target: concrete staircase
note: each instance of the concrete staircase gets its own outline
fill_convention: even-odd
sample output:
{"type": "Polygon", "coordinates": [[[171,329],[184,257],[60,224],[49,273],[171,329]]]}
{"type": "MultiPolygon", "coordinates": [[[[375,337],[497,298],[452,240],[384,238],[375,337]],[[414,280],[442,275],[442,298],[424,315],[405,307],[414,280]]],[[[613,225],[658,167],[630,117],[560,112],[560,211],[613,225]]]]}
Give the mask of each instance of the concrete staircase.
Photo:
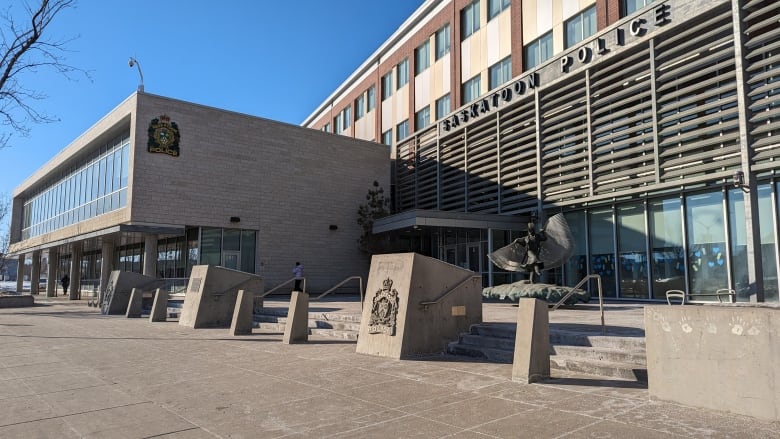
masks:
{"type": "MultiPolygon", "coordinates": [[[[606,377],[643,382],[647,382],[645,343],[644,337],[636,336],[597,335],[555,329],[551,327],[550,333],[551,353],[551,369],[568,371],[606,377]]],[[[486,359],[493,362],[512,363],[514,352],[516,325],[512,323],[480,323],[472,326],[469,332],[461,335],[458,341],[448,344],[447,353],[486,359]]]]}
{"type": "MultiPolygon", "coordinates": [[[[308,322],[309,334],[345,340],[357,341],[360,328],[361,314],[317,312],[310,312],[308,322]]],[[[284,332],[287,319],[287,308],[263,308],[255,312],[253,318],[256,328],[282,333],[284,332]]]]}

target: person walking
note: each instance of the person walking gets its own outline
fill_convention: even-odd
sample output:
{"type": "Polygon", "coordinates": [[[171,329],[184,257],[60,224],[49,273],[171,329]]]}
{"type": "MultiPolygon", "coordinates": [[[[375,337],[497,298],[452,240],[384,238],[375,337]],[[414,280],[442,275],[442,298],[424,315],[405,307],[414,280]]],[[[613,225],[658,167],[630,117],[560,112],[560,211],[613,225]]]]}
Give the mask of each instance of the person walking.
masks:
{"type": "Polygon", "coordinates": [[[292,271],[293,271],[295,279],[294,291],[302,291],[301,286],[303,279],[303,267],[300,262],[296,262],[295,266],[292,271]]]}
{"type": "MultiPolygon", "coordinates": [[[[68,293],[68,288],[70,283],[70,279],[68,275],[66,273],[61,279],[61,283],[63,290],[63,296],[66,296],[68,293]]],[[[56,297],[56,293],[55,291],[55,295],[56,297]]]]}

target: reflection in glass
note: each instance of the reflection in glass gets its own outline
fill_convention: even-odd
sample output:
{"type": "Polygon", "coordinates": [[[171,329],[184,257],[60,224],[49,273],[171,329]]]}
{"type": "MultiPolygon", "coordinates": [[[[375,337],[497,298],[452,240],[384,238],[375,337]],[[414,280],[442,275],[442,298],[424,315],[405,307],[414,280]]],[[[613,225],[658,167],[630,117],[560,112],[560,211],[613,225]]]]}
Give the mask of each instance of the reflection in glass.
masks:
{"type": "Polygon", "coordinates": [[[572,287],[582,280],[587,274],[587,254],[586,235],[587,231],[584,211],[578,211],[576,212],[566,212],[564,216],[572,233],[575,244],[575,249],[573,255],[564,265],[565,278],[564,285],[572,287]]]}
{"type": "Polygon", "coordinates": [[[591,272],[601,276],[603,292],[603,297],[616,297],[616,289],[615,282],[616,278],[615,269],[614,240],[614,227],[612,208],[608,209],[595,210],[590,213],[591,239],[590,238],[591,252],[591,272]]]}
{"type": "Polygon", "coordinates": [[[736,300],[739,302],[749,302],[750,298],[748,268],[747,259],[747,248],[746,227],[744,201],[744,195],[741,188],[729,191],[728,196],[731,248],[731,264],[733,284],[736,294],[736,300]]]}
{"type": "Polygon", "coordinates": [[[640,204],[636,205],[622,205],[617,207],[619,264],[620,296],[628,298],[647,298],[648,294],[647,271],[647,254],[645,238],[644,206],[640,204]]]}
{"type": "Polygon", "coordinates": [[[665,292],[670,289],[685,290],[685,272],[684,251],[682,235],[682,226],[681,207],[679,198],[654,201],[649,203],[649,222],[651,237],[651,251],[652,299],[665,299],[665,292]]]}
{"type": "MultiPolygon", "coordinates": [[[[688,252],[688,262],[691,294],[713,294],[717,289],[728,288],[727,266],[725,258],[725,227],[723,207],[723,195],[720,191],[714,193],[690,195],[686,197],[686,209],[688,252]]],[[[702,298],[709,301],[718,300],[715,296],[702,298]]]]}

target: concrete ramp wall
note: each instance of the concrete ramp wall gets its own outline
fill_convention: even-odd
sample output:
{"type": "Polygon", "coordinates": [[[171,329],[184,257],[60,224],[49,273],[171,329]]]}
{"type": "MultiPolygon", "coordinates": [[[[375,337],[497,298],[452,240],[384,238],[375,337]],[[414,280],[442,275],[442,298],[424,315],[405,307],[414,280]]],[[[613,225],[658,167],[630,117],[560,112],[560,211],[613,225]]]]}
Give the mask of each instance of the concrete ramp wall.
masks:
{"type": "Polygon", "coordinates": [[[200,265],[193,267],[189,280],[179,321],[179,325],[193,328],[214,327],[229,327],[231,323],[239,290],[244,290],[246,294],[260,295],[264,287],[263,279],[257,275],[217,266],[200,265]]]}
{"type": "Polygon", "coordinates": [[[400,359],[419,354],[442,352],[448,342],[456,340],[460,333],[468,331],[469,325],[482,322],[481,278],[472,272],[438,260],[413,253],[373,255],[369,274],[357,348],[357,352],[367,354],[400,359]],[[419,302],[434,301],[447,291],[461,285],[436,304],[423,305],[419,302]]]}
{"type": "Polygon", "coordinates": [[[102,313],[112,315],[124,315],[127,310],[132,290],[134,288],[145,290],[152,290],[160,286],[163,281],[154,277],[146,276],[138,273],[115,270],[111,272],[103,298],[102,313]]]}
{"type": "Polygon", "coordinates": [[[770,420],[780,420],[780,308],[769,306],[736,305],[674,306],[645,306],[645,325],[649,392],[652,397],[688,405],[730,412],[770,420]]]}

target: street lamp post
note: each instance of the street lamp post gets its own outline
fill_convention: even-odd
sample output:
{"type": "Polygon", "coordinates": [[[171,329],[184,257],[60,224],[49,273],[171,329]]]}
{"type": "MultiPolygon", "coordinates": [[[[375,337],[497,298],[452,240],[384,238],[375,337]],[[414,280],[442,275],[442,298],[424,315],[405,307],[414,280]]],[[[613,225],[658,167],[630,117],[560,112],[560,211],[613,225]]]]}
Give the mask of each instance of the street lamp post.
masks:
{"type": "Polygon", "coordinates": [[[140,82],[138,86],[138,92],[143,92],[144,90],[143,79],[143,75],[141,69],[140,64],[135,58],[131,56],[129,60],[128,64],[130,68],[137,66],[138,71],[140,78],[140,82]]]}

